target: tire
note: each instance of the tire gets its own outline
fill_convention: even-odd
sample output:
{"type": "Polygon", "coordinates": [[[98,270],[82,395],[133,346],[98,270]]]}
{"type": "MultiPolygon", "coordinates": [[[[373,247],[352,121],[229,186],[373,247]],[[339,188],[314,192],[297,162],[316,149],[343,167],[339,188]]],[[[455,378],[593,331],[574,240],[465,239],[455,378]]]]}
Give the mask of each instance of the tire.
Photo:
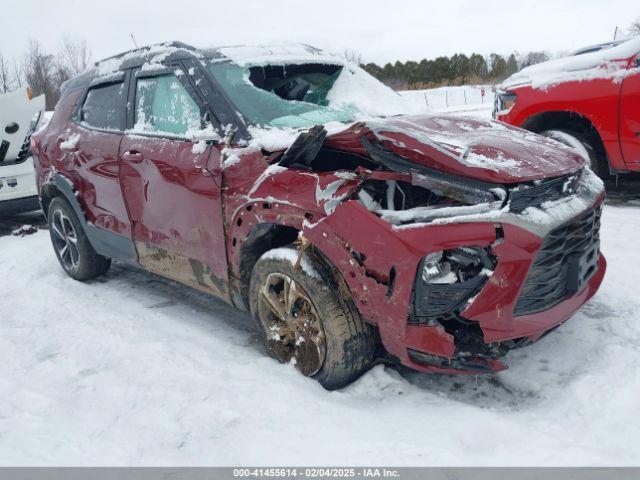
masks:
{"type": "Polygon", "coordinates": [[[50,235],[55,254],[62,267],[70,277],[80,281],[86,281],[104,275],[108,270],[111,264],[111,259],[98,254],[93,248],[89,241],[75,212],[67,200],[62,197],[55,197],[49,205],[48,218],[50,235]]]}
{"type": "Polygon", "coordinates": [[[583,156],[589,163],[591,169],[603,180],[610,178],[606,160],[599,158],[595,149],[592,144],[581,135],[570,130],[547,130],[539,133],[542,135],[555,140],[573,149],[583,156]]]}
{"type": "Polygon", "coordinates": [[[269,251],[260,258],[253,268],[250,285],[250,307],[262,340],[269,355],[284,363],[293,361],[300,372],[315,379],[327,390],[338,389],[354,381],[370,366],[375,351],[376,341],[373,327],[363,321],[351,299],[346,299],[338,293],[338,287],[330,270],[305,253],[299,269],[294,267],[299,252],[291,246],[269,251]],[[283,301],[287,291],[298,300],[283,301]],[[286,288],[284,278],[289,278],[292,283],[286,288]],[[276,311],[284,314],[285,320],[276,311]]]}

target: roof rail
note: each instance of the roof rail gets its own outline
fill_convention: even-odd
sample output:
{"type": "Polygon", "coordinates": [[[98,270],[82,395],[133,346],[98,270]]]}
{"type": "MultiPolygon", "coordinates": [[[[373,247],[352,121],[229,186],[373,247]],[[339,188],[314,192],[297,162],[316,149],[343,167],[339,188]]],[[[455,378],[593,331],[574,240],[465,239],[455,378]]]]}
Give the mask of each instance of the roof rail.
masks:
{"type": "Polygon", "coordinates": [[[95,62],[93,66],[97,66],[101,63],[110,60],[121,58],[129,54],[137,52],[141,52],[141,53],[154,47],[170,47],[181,48],[187,50],[196,50],[196,48],[192,46],[179,41],[168,41],[144,46],[135,48],[109,57],[104,58],[95,62]]]}

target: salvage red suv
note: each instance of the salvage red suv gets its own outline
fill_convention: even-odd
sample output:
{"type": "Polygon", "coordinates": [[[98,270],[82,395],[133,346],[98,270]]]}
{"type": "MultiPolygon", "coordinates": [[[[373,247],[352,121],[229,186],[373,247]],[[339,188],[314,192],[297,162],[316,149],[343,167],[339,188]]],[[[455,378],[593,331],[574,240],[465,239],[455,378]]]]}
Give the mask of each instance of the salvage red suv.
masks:
{"type": "Polygon", "coordinates": [[[511,349],[531,343],[566,320],[596,292],[606,271],[598,236],[604,187],[578,153],[541,136],[493,121],[443,116],[393,115],[406,108],[401,97],[351,63],[309,47],[239,47],[202,50],[176,43],[138,49],[97,63],[95,68],[67,83],[50,125],[32,138],[41,204],[48,217],[53,248],[64,270],[74,279],[87,280],[106,273],[112,260],[133,264],[216,296],[252,313],[269,353],[330,388],[338,388],[358,377],[378,354],[423,372],[482,373],[506,368],[498,359],[511,349]]]}
{"type": "Polygon", "coordinates": [[[592,169],[603,178],[624,173],[640,171],[640,36],[622,43],[606,44],[578,52],[572,56],[543,63],[526,68],[506,80],[496,95],[494,118],[548,136],[573,147],[590,160],[592,169]]]}

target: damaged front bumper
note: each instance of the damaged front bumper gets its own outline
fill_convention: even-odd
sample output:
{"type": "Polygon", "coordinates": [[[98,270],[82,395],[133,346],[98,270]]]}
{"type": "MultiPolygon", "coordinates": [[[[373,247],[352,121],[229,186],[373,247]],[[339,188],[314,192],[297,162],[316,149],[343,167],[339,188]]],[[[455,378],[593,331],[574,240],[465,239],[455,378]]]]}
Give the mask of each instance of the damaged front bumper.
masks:
{"type": "Polygon", "coordinates": [[[341,272],[363,317],[378,327],[383,345],[389,354],[403,364],[420,371],[450,373],[479,373],[497,371],[507,368],[498,359],[510,350],[533,342],[572,316],[597,290],[604,276],[607,263],[599,251],[598,230],[604,191],[586,169],[576,181],[575,193],[532,208],[510,208],[509,200],[522,198],[512,193],[502,208],[476,213],[461,210],[462,214],[431,217],[426,221],[395,225],[372,212],[357,200],[345,201],[321,222],[322,228],[307,227],[303,234],[313,243],[322,247],[323,253],[341,272]],[[449,257],[456,251],[484,251],[491,260],[464,282],[424,284],[425,259],[436,252],[449,257]],[[338,239],[328,245],[326,238],[338,239]]]}

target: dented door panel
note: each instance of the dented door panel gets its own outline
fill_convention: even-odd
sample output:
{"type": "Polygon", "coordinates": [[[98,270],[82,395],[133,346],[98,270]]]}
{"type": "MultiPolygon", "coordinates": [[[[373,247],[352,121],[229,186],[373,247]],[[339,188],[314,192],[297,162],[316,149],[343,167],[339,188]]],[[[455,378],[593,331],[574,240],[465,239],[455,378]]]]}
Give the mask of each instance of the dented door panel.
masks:
{"type": "Polygon", "coordinates": [[[141,264],[153,271],[200,288],[227,299],[227,269],[222,218],[221,191],[207,165],[219,164],[220,154],[216,147],[208,146],[201,152],[189,141],[161,139],[136,135],[126,135],[121,146],[121,180],[123,192],[133,227],[133,237],[141,264]],[[141,158],[139,163],[131,162],[122,157],[124,152],[137,152],[141,158]]]}

